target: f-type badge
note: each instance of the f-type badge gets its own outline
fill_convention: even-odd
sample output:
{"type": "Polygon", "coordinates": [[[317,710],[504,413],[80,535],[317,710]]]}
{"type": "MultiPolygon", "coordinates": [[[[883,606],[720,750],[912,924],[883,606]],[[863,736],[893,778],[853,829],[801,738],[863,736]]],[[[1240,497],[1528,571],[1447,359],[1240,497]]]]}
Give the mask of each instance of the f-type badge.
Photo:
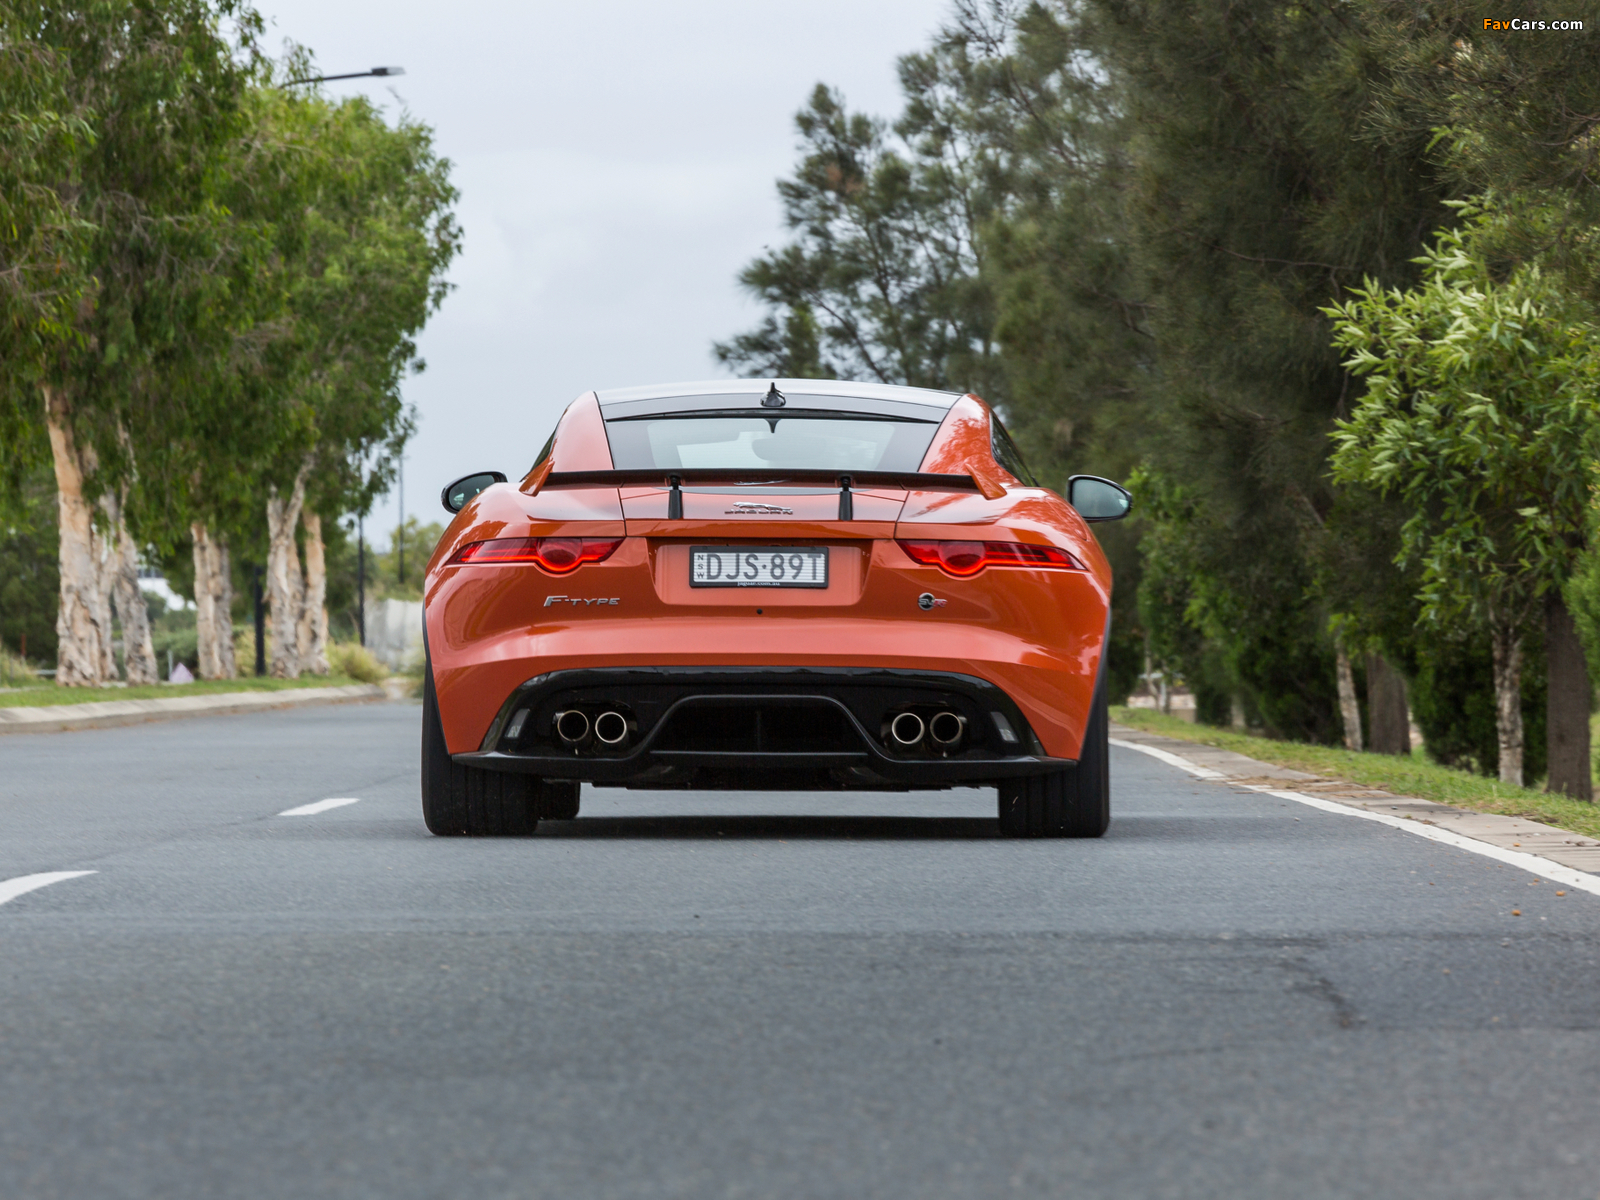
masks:
{"type": "Polygon", "coordinates": [[[735,502],[733,507],[725,511],[725,515],[793,515],[793,509],[761,503],[749,502],[735,502]]]}

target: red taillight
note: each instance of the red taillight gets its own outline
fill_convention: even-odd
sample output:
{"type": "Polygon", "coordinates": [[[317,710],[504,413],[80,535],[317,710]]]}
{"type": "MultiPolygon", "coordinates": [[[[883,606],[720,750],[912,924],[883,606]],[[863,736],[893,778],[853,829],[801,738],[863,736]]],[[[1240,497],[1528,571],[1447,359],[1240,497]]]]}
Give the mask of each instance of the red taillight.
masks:
{"type": "Polygon", "coordinates": [[[566,574],[586,563],[603,561],[616,551],[624,539],[617,538],[603,539],[562,537],[497,539],[469,544],[461,549],[449,560],[451,564],[534,564],[553,574],[566,574]]]}
{"type": "Polygon", "coordinates": [[[1065,550],[1052,546],[1008,542],[900,540],[898,544],[918,565],[937,566],[947,573],[959,577],[973,576],[988,567],[1017,567],[1086,570],[1085,566],[1074,556],[1065,550]]]}

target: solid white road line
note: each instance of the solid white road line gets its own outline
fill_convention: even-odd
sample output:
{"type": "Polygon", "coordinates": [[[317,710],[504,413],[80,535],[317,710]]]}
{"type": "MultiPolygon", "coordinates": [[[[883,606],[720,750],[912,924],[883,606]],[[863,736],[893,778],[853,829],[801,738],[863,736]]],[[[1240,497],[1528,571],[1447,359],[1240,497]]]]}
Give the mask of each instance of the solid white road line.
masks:
{"type": "Polygon", "coordinates": [[[49,872],[21,876],[0,882],[0,904],[4,904],[26,893],[61,881],[97,873],[93,870],[49,872]]]}
{"type": "Polygon", "coordinates": [[[359,798],[332,798],[288,809],[276,815],[281,816],[305,816],[316,815],[329,810],[359,802],[359,798]]]}
{"type": "Polygon", "coordinates": [[[1109,743],[1114,746],[1135,750],[1182,769],[1202,779],[1225,779],[1223,774],[1161,749],[1116,738],[1108,738],[1109,743]]]}
{"type": "MultiPolygon", "coordinates": [[[[1434,841],[1472,852],[1528,871],[1536,876],[1600,896],[1600,877],[1568,867],[1541,856],[1497,846],[1418,821],[1372,812],[1301,793],[1258,785],[1234,784],[1240,787],[1329,812],[1376,822],[1434,841]]],[[[1143,753],[1205,779],[1225,779],[1219,773],[1164,750],[1118,739],[1110,739],[1111,744],[1143,753]]]]}

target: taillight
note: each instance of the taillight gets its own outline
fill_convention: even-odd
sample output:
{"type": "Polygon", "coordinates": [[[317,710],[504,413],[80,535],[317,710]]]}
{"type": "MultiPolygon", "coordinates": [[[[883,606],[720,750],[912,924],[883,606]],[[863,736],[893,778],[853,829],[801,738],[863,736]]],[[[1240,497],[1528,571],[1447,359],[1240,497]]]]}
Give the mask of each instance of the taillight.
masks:
{"type": "Polygon", "coordinates": [[[597,539],[593,538],[547,537],[498,539],[472,543],[460,549],[449,559],[450,564],[519,564],[532,563],[553,574],[566,574],[586,563],[605,561],[623,543],[621,538],[597,539]]]}
{"type": "Polygon", "coordinates": [[[918,565],[937,566],[950,575],[965,577],[976,575],[987,567],[1015,567],[1087,570],[1075,556],[1059,547],[1009,542],[900,540],[898,544],[918,565]]]}

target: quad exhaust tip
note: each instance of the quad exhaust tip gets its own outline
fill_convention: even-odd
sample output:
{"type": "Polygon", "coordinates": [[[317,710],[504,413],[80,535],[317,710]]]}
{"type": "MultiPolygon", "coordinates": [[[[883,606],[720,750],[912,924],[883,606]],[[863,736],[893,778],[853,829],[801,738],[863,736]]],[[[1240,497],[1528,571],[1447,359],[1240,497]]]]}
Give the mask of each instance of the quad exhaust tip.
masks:
{"type": "Polygon", "coordinates": [[[951,748],[959,744],[963,739],[967,722],[965,718],[957,713],[949,711],[939,711],[928,721],[928,733],[934,743],[945,748],[951,748]]]}
{"type": "Polygon", "coordinates": [[[564,743],[575,746],[586,742],[590,736],[591,728],[589,717],[583,711],[574,709],[558,713],[555,718],[555,730],[564,743]]]}
{"type": "Polygon", "coordinates": [[[594,735],[602,743],[608,746],[617,746],[624,742],[628,735],[628,723],[626,718],[618,712],[607,710],[596,717],[593,724],[594,735]]]}
{"type": "Polygon", "coordinates": [[[890,723],[890,735],[897,744],[907,747],[918,745],[923,739],[926,729],[923,719],[915,712],[901,712],[894,716],[890,723]]]}

